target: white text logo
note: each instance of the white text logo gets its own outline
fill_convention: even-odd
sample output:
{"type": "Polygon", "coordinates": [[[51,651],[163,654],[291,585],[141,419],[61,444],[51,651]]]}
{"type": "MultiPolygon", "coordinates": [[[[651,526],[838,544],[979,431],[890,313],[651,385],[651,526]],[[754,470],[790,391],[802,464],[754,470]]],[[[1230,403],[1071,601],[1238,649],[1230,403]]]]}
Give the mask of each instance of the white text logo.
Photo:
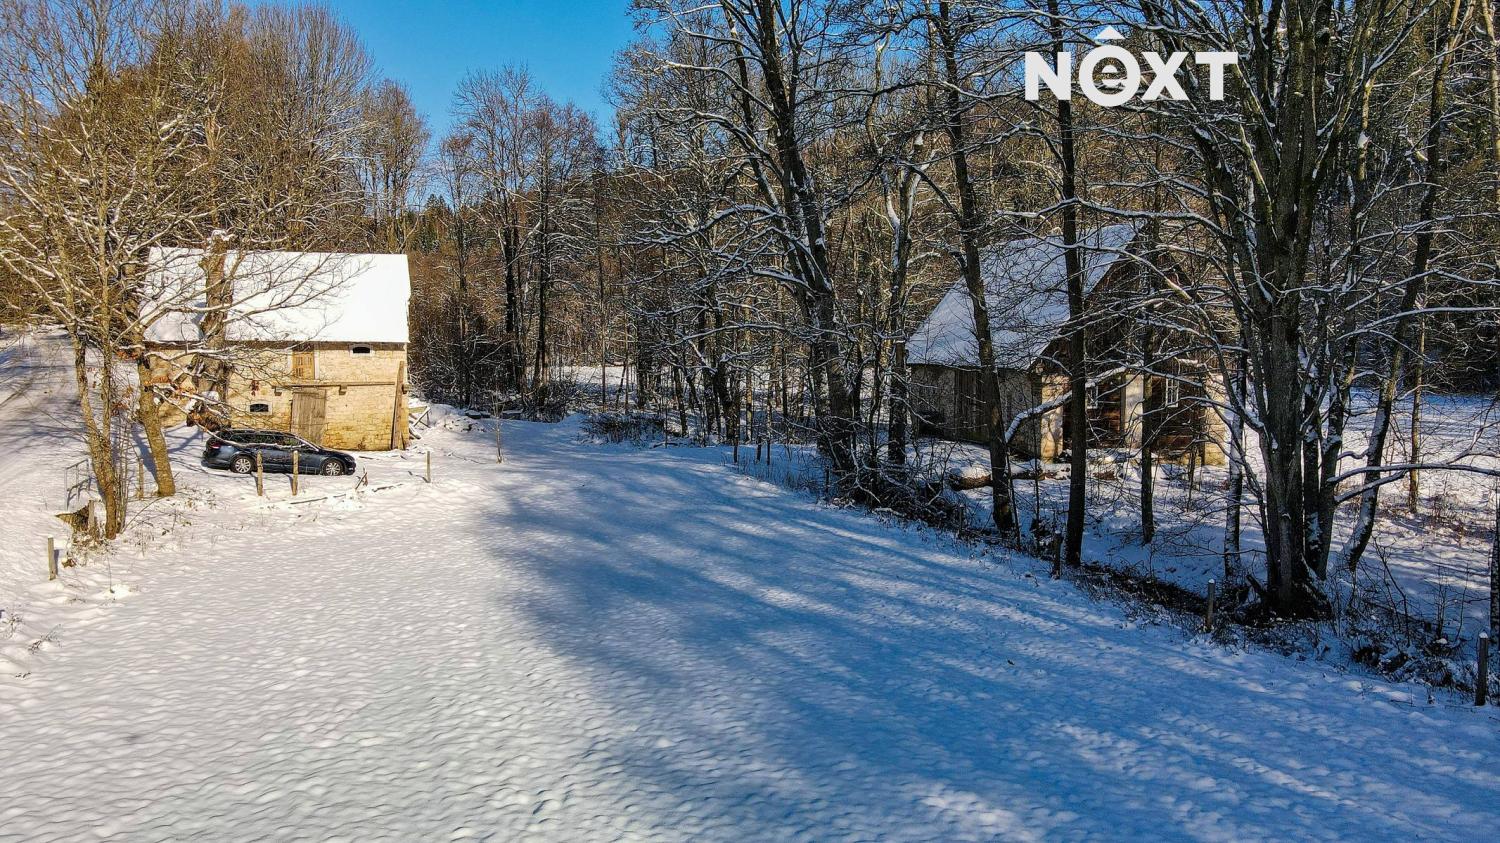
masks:
{"type": "MultiPolygon", "coordinates": [[[[1142,66],[1136,55],[1119,46],[1107,44],[1095,48],[1084,54],[1077,68],[1077,84],[1087,99],[1102,106],[1111,107],[1123,104],[1136,96],[1141,86],[1142,66]]],[[[1184,100],[1188,97],[1175,76],[1190,55],[1195,63],[1208,69],[1208,99],[1223,100],[1225,68],[1238,61],[1237,52],[1203,51],[1194,53],[1175,52],[1164,58],[1154,51],[1140,54],[1153,77],[1141,97],[1148,101],[1163,99],[1184,100]]],[[[1061,52],[1055,56],[1055,64],[1049,64],[1048,57],[1040,53],[1028,52],[1024,58],[1025,99],[1038,100],[1042,84],[1058,99],[1071,100],[1073,76],[1072,52],[1061,52]]],[[[1097,36],[1100,41],[1119,40],[1122,36],[1112,27],[1107,27],[1097,36]]]]}

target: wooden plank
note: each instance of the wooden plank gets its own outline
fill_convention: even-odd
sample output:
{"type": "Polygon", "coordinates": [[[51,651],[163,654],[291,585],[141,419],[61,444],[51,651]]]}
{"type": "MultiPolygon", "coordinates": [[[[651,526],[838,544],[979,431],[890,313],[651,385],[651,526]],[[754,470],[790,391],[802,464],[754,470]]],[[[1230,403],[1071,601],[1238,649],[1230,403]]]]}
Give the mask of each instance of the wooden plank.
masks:
{"type": "Polygon", "coordinates": [[[391,425],[390,448],[395,449],[405,449],[407,442],[407,435],[410,423],[410,411],[405,405],[405,397],[403,387],[406,377],[406,363],[403,359],[398,366],[398,374],[394,392],[394,400],[391,425]]]}

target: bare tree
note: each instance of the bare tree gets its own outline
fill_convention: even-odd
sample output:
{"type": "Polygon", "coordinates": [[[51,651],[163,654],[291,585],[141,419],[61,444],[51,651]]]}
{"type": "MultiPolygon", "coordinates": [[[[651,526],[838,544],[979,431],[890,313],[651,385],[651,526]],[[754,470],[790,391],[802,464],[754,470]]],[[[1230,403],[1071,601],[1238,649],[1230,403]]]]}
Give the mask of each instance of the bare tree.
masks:
{"type": "Polygon", "coordinates": [[[430,135],[404,88],[387,78],[365,93],[362,108],[363,131],[359,140],[360,175],[369,204],[369,217],[375,244],[389,252],[403,251],[408,244],[412,228],[412,219],[408,209],[413,191],[417,189],[424,154],[430,135]]]}
{"type": "Polygon", "coordinates": [[[1310,0],[1270,6],[1199,5],[1153,1],[1138,4],[1145,20],[1172,50],[1237,50],[1241,60],[1226,75],[1231,95],[1220,102],[1210,98],[1201,77],[1184,77],[1190,96],[1165,107],[1186,124],[1203,173],[1203,185],[1191,188],[1207,203],[1206,228],[1217,238],[1250,373],[1247,405],[1234,408],[1258,434],[1264,473],[1262,486],[1268,561],[1264,598],[1272,610],[1295,615],[1320,614],[1328,605],[1315,581],[1326,573],[1329,548],[1324,538],[1329,506],[1322,487],[1338,457],[1325,436],[1329,390],[1342,357],[1327,354],[1322,340],[1338,326],[1315,315],[1338,313],[1337,289],[1309,284],[1320,209],[1354,141],[1364,91],[1378,79],[1412,27],[1411,8],[1384,0],[1354,3],[1342,8],[1310,0]]]}
{"type": "Polygon", "coordinates": [[[734,155],[743,168],[745,195],[713,217],[711,226],[767,234],[777,246],[774,255],[759,253],[760,240],[739,238],[737,262],[748,273],[776,281],[788,291],[804,318],[810,382],[820,447],[839,476],[853,472],[858,400],[853,378],[846,370],[847,344],[831,260],[828,196],[810,159],[812,149],[827,140],[835,127],[848,124],[849,116],[839,108],[840,92],[828,86],[847,61],[847,49],[833,35],[835,5],[805,0],[782,4],[767,0],[723,0],[711,15],[697,6],[666,1],[639,4],[653,15],[653,24],[687,40],[711,46],[698,61],[684,62],[670,54],[661,56],[660,65],[686,77],[707,76],[726,93],[705,110],[667,109],[662,120],[723,134],[733,143],[734,155]]]}
{"type": "Polygon", "coordinates": [[[222,367],[227,350],[201,347],[162,357],[146,348],[152,326],[168,312],[194,309],[222,325],[232,304],[224,295],[196,304],[203,291],[161,290],[151,258],[165,248],[206,246],[216,231],[232,230],[239,249],[294,242],[315,246],[335,230],[328,222],[358,190],[349,191],[348,140],[359,126],[355,107],[366,64],[356,42],[323,10],[263,10],[250,17],[230,16],[215,7],[84,0],[42,0],[7,5],[3,12],[0,127],[7,150],[0,165],[0,262],[29,284],[49,316],[66,330],[73,344],[82,430],[105,509],[104,533],[112,537],[124,524],[121,447],[131,426],[142,425],[153,457],[159,494],[172,494],[174,485],[160,418],[160,403],[202,391],[172,374],[206,358],[222,367]],[[133,363],[135,382],[115,364],[121,360],[133,363]]]}
{"type": "MultiPolygon", "coordinates": [[[[149,249],[203,221],[203,211],[193,200],[192,169],[178,164],[198,143],[198,129],[206,116],[183,75],[171,61],[153,62],[157,8],[147,3],[80,2],[16,3],[0,9],[0,50],[8,57],[0,67],[0,130],[5,148],[0,158],[0,261],[30,285],[47,314],[65,329],[71,342],[82,432],[105,511],[103,534],[112,538],[125,524],[119,430],[129,425],[126,376],[115,364],[127,348],[142,346],[134,296],[149,249]]],[[[172,493],[170,469],[162,464],[159,425],[151,431],[162,494],[172,493]]],[[[140,417],[150,419],[156,408],[141,389],[140,417]]]]}

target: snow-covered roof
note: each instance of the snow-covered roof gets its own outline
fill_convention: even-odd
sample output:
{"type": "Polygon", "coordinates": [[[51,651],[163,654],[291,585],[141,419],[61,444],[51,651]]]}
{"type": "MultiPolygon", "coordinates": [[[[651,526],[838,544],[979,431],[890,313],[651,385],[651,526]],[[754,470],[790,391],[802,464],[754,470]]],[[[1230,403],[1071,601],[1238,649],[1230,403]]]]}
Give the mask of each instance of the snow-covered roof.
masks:
{"type": "MultiPolygon", "coordinates": [[[[407,257],[401,254],[359,254],[229,250],[225,255],[225,271],[230,277],[233,292],[226,329],[230,341],[408,343],[407,313],[411,289],[407,257]]],[[[171,248],[151,250],[146,299],[147,339],[157,342],[194,342],[201,338],[201,325],[210,311],[205,298],[204,250],[171,248]]]]}
{"type": "MultiPolygon", "coordinates": [[[[997,367],[1024,370],[1034,364],[1068,321],[1067,280],[1063,243],[1060,235],[1011,241],[988,250],[981,259],[997,367]]],[[[971,303],[963,279],[958,279],[918,330],[907,340],[908,363],[968,367],[978,366],[978,354],[971,303]]],[[[1085,295],[1090,294],[1111,265],[1123,256],[1138,232],[1132,223],[1101,227],[1081,235],[1085,295]]]]}

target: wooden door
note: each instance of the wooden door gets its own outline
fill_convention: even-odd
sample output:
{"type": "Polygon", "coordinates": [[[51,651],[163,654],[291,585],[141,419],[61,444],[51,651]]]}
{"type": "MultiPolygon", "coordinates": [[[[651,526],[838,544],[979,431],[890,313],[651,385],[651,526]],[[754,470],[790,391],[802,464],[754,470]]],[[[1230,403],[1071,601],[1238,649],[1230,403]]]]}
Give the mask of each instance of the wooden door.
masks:
{"type": "Polygon", "coordinates": [[[292,432],[315,444],[321,445],[326,421],[326,392],[321,389],[305,389],[296,391],[293,396],[292,407],[292,432]]]}
{"type": "Polygon", "coordinates": [[[983,399],[984,386],[981,379],[981,374],[978,370],[964,369],[955,369],[956,396],[955,405],[955,438],[977,442],[988,441],[988,419],[987,408],[983,399]]]}
{"type": "Polygon", "coordinates": [[[407,442],[407,436],[409,429],[409,412],[406,400],[406,364],[403,359],[399,364],[395,383],[390,446],[393,449],[405,449],[407,442]]]}
{"type": "Polygon", "coordinates": [[[306,381],[315,379],[315,351],[310,349],[295,349],[292,351],[291,372],[292,380],[306,381]]]}

